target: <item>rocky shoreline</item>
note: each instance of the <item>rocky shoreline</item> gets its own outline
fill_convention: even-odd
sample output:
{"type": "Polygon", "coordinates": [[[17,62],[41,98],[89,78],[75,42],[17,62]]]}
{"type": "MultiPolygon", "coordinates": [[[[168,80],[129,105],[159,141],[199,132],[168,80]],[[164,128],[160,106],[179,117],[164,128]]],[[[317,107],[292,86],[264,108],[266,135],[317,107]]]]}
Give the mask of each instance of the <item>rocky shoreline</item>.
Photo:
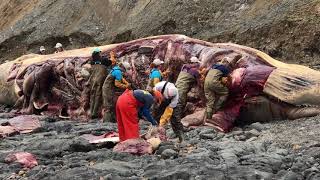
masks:
{"type": "MultiPolygon", "coordinates": [[[[319,168],[320,154],[320,143],[318,142],[320,117],[316,117],[292,121],[283,121],[264,124],[256,123],[241,128],[237,127],[231,133],[225,134],[215,132],[211,127],[200,127],[192,128],[186,133],[187,139],[182,143],[178,143],[170,127],[166,128],[169,141],[162,143],[154,155],[136,156],[124,153],[117,153],[112,151],[112,144],[93,145],[78,136],[88,133],[99,135],[116,129],[116,124],[110,123],[100,123],[100,121],[94,121],[87,123],[83,123],[72,121],[60,121],[56,119],[46,118],[41,121],[42,127],[30,134],[23,134],[5,138],[1,140],[0,157],[0,179],[7,179],[316,179],[320,178],[319,168]],[[25,169],[17,163],[7,164],[4,160],[8,153],[21,151],[29,152],[35,155],[39,165],[31,169],[25,169]]],[[[146,122],[141,122],[141,133],[145,132],[149,126],[146,122]]]]}

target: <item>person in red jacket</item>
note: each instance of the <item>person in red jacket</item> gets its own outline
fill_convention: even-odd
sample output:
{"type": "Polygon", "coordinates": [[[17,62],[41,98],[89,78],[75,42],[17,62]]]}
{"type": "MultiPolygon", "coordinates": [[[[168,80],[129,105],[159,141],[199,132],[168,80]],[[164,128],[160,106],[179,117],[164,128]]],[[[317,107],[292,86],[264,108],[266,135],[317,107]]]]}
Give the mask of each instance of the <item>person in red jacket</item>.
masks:
{"type": "Polygon", "coordinates": [[[158,91],[154,91],[150,92],[142,90],[127,90],[118,98],[116,105],[116,116],[120,141],[120,142],[124,141],[128,139],[134,139],[139,138],[139,115],[144,116],[154,127],[157,123],[150,113],[150,109],[152,105],[155,101],[162,101],[162,94],[158,91]]]}

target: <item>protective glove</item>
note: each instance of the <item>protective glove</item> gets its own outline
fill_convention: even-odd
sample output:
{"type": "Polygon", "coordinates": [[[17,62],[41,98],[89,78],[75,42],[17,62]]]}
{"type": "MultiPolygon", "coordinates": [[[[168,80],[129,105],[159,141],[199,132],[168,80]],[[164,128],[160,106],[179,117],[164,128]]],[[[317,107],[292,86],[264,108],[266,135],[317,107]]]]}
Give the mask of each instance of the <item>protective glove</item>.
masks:
{"type": "Polygon", "coordinates": [[[161,76],[164,78],[167,78],[170,72],[171,72],[170,69],[167,69],[163,72],[161,72],[161,76]]]}
{"type": "Polygon", "coordinates": [[[173,108],[169,107],[167,107],[162,115],[160,119],[160,126],[164,126],[165,125],[169,122],[173,112],[173,108]]]}
{"type": "Polygon", "coordinates": [[[200,82],[203,83],[205,81],[206,75],[208,71],[206,68],[201,68],[201,70],[199,70],[200,78],[200,82]]]}
{"type": "Polygon", "coordinates": [[[222,77],[221,79],[221,83],[225,86],[229,85],[228,84],[228,77],[222,77]]]}
{"type": "Polygon", "coordinates": [[[128,84],[125,84],[118,80],[115,80],[115,86],[122,89],[127,89],[128,88],[128,84]]]}
{"type": "Polygon", "coordinates": [[[126,89],[132,90],[133,89],[131,83],[128,83],[126,89]]]}
{"type": "Polygon", "coordinates": [[[115,65],[116,63],[115,53],[116,52],[112,51],[110,53],[110,59],[112,63],[112,65],[115,65]]]}
{"type": "Polygon", "coordinates": [[[124,78],[122,78],[122,80],[123,84],[129,85],[128,84],[130,83],[124,78]]]}

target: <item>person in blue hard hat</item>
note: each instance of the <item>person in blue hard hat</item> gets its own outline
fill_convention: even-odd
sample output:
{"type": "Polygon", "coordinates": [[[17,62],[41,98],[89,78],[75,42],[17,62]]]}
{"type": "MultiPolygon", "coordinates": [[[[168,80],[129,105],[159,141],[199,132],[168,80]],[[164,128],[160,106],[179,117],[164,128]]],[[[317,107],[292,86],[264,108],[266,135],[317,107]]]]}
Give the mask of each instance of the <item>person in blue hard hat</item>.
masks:
{"type": "Polygon", "coordinates": [[[92,53],[91,65],[92,69],[90,79],[89,77],[90,89],[90,115],[92,119],[102,117],[101,110],[103,109],[101,108],[103,99],[102,98],[102,90],[103,84],[108,74],[108,68],[111,64],[111,61],[105,57],[101,57],[101,51],[99,48],[95,48],[92,53]]]}

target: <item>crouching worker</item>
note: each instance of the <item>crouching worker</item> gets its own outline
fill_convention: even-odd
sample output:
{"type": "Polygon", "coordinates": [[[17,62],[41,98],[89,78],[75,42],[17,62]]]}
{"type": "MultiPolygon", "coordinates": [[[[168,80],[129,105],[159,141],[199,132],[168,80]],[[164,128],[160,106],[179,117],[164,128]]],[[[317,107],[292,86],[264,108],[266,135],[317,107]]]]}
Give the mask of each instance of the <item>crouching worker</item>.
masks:
{"type": "Polygon", "coordinates": [[[154,91],[160,91],[162,95],[164,100],[160,103],[159,107],[155,107],[154,110],[155,119],[156,119],[160,126],[166,125],[170,120],[172,128],[174,132],[181,142],[183,138],[183,126],[181,122],[176,118],[171,118],[174,110],[177,106],[179,99],[179,95],[178,90],[173,83],[167,82],[168,81],[164,81],[157,83],[154,88],[154,91]]]}
{"type": "Polygon", "coordinates": [[[227,77],[228,76],[230,71],[229,70],[225,65],[221,64],[214,64],[209,71],[205,78],[204,87],[205,96],[207,101],[206,103],[206,107],[205,120],[207,119],[211,119],[213,115],[214,114],[222,107],[228,96],[229,92],[228,88],[225,86],[223,82],[226,76],[227,77]]]}
{"type": "Polygon", "coordinates": [[[150,109],[152,105],[155,101],[161,101],[162,97],[161,93],[156,91],[150,93],[150,92],[142,90],[127,90],[118,98],[116,105],[116,116],[117,122],[120,141],[124,141],[128,139],[132,139],[139,138],[139,121],[138,114],[142,114],[154,127],[157,123],[150,113],[150,109]],[[139,108],[139,113],[138,111],[139,108]]]}

